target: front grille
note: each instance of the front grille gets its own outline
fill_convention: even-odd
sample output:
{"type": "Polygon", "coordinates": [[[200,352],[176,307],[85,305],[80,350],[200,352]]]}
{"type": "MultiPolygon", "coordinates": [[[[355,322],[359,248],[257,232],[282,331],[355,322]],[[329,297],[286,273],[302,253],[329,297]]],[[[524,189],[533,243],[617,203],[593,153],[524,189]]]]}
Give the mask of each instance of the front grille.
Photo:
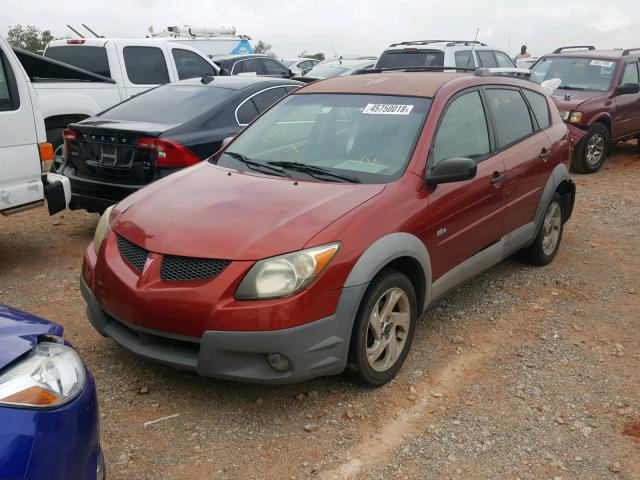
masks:
{"type": "Polygon", "coordinates": [[[129,263],[139,274],[143,269],[148,256],[148,251],[136,245],[117,234],[117,240],[118,248],[123,259],[129,263]]]}
{"type": "Polygon", "coordinates": [[[231,263],[227,260],[211,259],[164,255],[161,267],[161,279],[167,281],[209,280],[215,278],[231,263]]]}

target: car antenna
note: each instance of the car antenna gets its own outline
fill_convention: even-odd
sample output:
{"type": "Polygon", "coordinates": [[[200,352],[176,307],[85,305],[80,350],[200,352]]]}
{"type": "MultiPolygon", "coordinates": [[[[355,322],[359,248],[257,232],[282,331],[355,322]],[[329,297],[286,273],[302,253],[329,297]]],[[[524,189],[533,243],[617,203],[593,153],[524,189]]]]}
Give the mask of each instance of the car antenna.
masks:
{"type": "Polygon", "coordinates": [[[97,38],[104,38],[104,36],[100,35],[99,35],[85,24],[84,23],[80,24],[88,31],[92,34],[97,38]]]}
{"type": "Polygon", "coordinates": [[[471,51],[467,61],[466,69],[467,67],[468,69],[470,61],[473,56],[475,47],[479,33],[479,28],[477,28],[476,34],[473,42],[471,51]]]}
{"type": "Polygon", "coordinates": [[[66,26],[81,38],[85,38],[84,35],[83,35],[72,27],[71,25],[67,24],[66,26]]]}

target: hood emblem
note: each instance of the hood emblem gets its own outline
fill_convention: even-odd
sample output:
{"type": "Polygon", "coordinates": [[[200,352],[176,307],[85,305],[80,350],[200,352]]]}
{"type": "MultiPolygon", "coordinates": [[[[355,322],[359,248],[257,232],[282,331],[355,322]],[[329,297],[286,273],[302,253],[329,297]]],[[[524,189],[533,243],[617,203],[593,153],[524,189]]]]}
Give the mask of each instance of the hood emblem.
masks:
{"type": "Polygon", "coordinates": [[[566,101],[570,101],[571,99],[571,95],[569,94],[565,94],[564,96],[564,100],[566,101]]]}

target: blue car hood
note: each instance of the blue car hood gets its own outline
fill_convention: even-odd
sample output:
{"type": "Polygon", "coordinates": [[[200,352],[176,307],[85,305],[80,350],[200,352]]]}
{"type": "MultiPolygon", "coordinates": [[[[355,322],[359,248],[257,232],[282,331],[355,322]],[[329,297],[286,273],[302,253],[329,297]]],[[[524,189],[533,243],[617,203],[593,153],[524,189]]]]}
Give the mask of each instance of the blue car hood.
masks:
{"type": "Polygon", "coordinates": [[[49,335],[62,336],[63,332],[63,327],[30,314],[0,304],[0,370],[32,349],[38,342],[38,337],[42,335],[49,335]]]}

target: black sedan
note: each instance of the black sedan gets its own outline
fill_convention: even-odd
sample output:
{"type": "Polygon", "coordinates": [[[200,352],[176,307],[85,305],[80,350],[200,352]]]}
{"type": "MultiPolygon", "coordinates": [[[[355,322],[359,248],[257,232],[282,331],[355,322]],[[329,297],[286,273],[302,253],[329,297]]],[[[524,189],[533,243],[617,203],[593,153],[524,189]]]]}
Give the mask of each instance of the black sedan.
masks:
{"type": "Polygon", "coordinates": [[[282,63],[267,55],[253,54],[247,54],[245,55],[233,55],[214,58],[214,62],[222,69],[221,73],[224,75],[259,75],[285,78],[289,78],[293,76],[292,71],[282,63]]]}
{"type": "Polygon", "coordinates": [[[233,135],[276,102],[303,84],[292,80],[261,77],[204,76],[200,79],[190,79],[157,87],[121,103],[95,116],[70,125],[64,132],[66,157],[60,172],[70,179],[72,194],[70,209],[84,209],[90,212],[100,212],[142,187],[179,169],[194,164],[211,156],[220,148],[224,139],[233,135]]]}

